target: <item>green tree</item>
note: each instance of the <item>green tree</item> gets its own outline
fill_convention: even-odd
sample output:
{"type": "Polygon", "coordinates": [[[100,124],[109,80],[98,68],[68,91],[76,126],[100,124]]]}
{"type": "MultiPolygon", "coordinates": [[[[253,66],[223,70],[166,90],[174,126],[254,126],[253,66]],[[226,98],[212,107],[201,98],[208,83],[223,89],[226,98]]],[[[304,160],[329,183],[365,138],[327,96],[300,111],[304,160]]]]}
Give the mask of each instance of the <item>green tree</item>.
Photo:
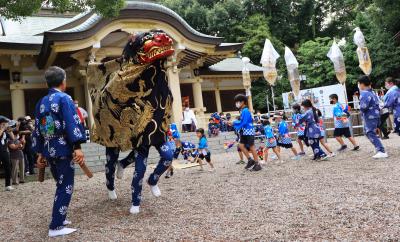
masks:
{"type": "Polygon", "coordinates": [[[308,41],[302,44],[298,50],[297,54],[297,58],[299,62],[300,66],[300,72],[308,77],[302,86],[306,88],[310,88],[322,85],[328,85],[332,84],[336,82],[335,75],[332,62],[327,58],[327,54],[333,42],[331,38],[326,37],[324,38],[317,38],[313,40],[308,41]]]}
{"type": "Polygon", "coordinates": [[[88,9],[92,9],[98,13],[106,17],[112,17],[118,15],[119,11],[124,6],[125,2],[124,0],[78,0],[80,1],[63,0],[0,0],[0,16],[9,19],[19,20],[23,17],[30,16],[38,12],[42,6],[51,6],[57,12],[82,12],[88,9]]]}

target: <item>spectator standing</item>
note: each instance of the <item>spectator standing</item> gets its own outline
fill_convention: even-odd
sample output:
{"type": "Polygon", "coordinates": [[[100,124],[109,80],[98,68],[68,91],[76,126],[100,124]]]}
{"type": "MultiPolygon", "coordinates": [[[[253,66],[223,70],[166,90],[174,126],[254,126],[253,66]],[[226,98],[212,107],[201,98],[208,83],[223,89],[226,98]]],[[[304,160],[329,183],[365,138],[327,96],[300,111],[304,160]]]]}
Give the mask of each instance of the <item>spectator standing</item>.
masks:
{"type": "MultiPolygon", "coordinates": [[[[394,119],[394,132],[399,134],[400,136],[400,87],[399,89],[400,84],[400,80],[387,79],[385,85],[386,89],[388,89],[388,91],[384,97],[384,108],[386,108],[391,112],[393,113],[394,119]]],[[[380,121],[384,122],[384,119],[380,121]]]]}
{"type": "Polygon", "coordinates": [[[32,120],[30,116],[25,116],[27,117],[19,118],[19,133],[25,137],[25,147],[23,151],[24,155],[25,165],[25,172],[27,175],[31,175],[35,174],[34,170],[35,160],[34,153],[32,149],[32,139],[31,135],[33,130],[33,124],[32,120]]]}
{"type": "Polygon", "coordinates": [[[17,185],[20,183],[25,183],[25,168],[24,155],[23,151],[26,143],[24,135],[20,135],[19,132],[19,127],[15,126],[9,142],[10,158],[12,166],[12,177],[13,185],[17,185]]]}
{"type": "Polygon", "coordinates": [[[76,111],[80,119],[82,124],[86,127],[86,119],[88,118],[88,114],[86,110],[79,106],[79,103],[76,99],[74,102],[76,109],[76,111]]]}
{"type": "Polygon", "coordinates": [[[5,117],[4,116],[0,116],[0,161],[4,170],[5,174],[5,187],[6,191],[10,191],[14,189],[11,185],[11,169],[10,156],[8,148],[8,142],[10,138],[10,137],[8,133],[8,124],[9,120],[5,117]]]}
{"type": "Polygon", "coordinates": [[[189,104],[185,104],[185,109],[184,107],[183,115],[182,128],[183,132],[193,132],[195,129],[196,131],[197,124],[197,120],[193,111],[189,108],[189,104]]]}

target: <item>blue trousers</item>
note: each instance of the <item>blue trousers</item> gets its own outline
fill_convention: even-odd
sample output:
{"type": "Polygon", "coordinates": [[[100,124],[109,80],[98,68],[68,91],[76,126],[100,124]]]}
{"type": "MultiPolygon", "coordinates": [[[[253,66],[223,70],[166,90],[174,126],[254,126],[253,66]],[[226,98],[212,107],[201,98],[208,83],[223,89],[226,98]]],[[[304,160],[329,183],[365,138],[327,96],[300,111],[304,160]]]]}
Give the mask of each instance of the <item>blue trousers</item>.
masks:
{"type": "MultiPolygon", "coordinates": [[[[131,152],[127,157],[120,161],[121,164],[124,168],[135,161],[135,168],[131,185],[132,193],[132,204],[135,206],[139,206],[141,201],[141,196],[143,181],[147,166],[147,160],[149,153],[150,146],[142,145],[136,149],[131,152]]],[[[167,142],[161,145],[155,146],[160,155],[160,159],[155,169],[146,182],[150,185],[156,185],[159,179],[162,175],[169,167],[172,163],[174,155],[174,149],[171,143],[167,142]]]]}
{"type": "Polygon", "coordinates": [[[53,176],[56,182],[56,190],[53,207],[52,214],[52,219],[50,224],[49,229],[54,230],[64,228],[63,223],[66,218],[69,205],[72,197],[74,182],[74,163],[71,157],[66,158],[50,159],[47,160],[50,165],[50,169],[53,176]]]}
{"type": "Polygon", "coordinates": [[[308,138],[308,142],[309,144],[312,148],[314,155],[314,159],[316,159],[321,158],[326,156],[325,152],[320,148],[319,142],[320,142],[319,138],[308,138]]]}
{"type": "Polygon", "coordinates": [[[174,159],[178,159],[181,152],[182,154],[183,152],[183,148],[181,147],[176,147],[174,153],[174,159]]]}
{"type": "Polygon", "coordinates": [[[118,161],[120,151],[119,148],[110,147],[106,147],[106,162],[105,167],[106,185],[108,190],[113,191],[115,188],[114,183],[115,185],[115,173],[116,165],[118,161]]]}
{"type": "Polygon", "coordinates": [[[398,134],[399,136],[400,134],[400,116],[398,117],[394,117],[394,132],[398,134]]]}
{"type": "Polygon", "coordinates": [[[364,130],[365,134],[369,140],[374,146],[377,152],[385,152],[385,150],[382,143],[380,139],[376,133],[376,129],[378,128],[380,123],[380,119],[379,118],[377,119],[364,119],[364,130]]]}

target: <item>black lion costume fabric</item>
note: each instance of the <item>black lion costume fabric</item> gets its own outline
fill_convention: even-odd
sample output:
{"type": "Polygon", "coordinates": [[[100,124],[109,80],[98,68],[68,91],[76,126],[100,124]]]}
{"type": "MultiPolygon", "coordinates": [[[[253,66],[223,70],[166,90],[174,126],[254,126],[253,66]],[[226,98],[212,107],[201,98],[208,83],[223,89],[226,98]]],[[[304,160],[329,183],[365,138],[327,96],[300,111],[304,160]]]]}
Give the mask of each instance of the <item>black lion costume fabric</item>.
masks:
{"type": "Polygon", "coordinates": [[[93,63],[88,65],[87,72],[87,81],[93,107],[94,125],[92,135],[92,141],[108,147],[117,147],[122,151],[131,150],[142,145],[159,145],[164,143],[171,115],[173,98],[168,85],[168,81],[164,66],[165,58],[173,54],[172,41],[166,34],[159,30],[154,30],[136,36],[129,41],[121,58],[101,63],[93,63]]]}

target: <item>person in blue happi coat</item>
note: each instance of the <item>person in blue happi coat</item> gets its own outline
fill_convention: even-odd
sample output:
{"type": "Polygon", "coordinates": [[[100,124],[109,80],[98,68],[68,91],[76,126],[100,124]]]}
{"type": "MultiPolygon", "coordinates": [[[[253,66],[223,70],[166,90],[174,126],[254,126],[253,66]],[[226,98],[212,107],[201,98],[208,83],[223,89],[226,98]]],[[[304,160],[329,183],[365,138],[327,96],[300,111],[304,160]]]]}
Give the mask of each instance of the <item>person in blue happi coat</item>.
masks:
{"type": "MultiPolygon", "coordinates": [[[[176,123],[172,123],[171,122],[170,127],[168,134],[169,142],[173,148],[174,152],[174,159],[176,159],[180,156],[179,155],[183,150],[183,146],[180,140],[181,135],[177,127],[176,123]]],[[[172,162],[171,164],[165,173],[165,178],[167,178],[167,179],[172,177],[174,173],[174,168],[172,162]]]]}
{"type": "Polygon", "coordinates": [[[327,156],[323,150],[321,149],[319,144],[321,135],[321,131],[319,125],[318,127],[319,119],[316,108],[312,105],[312,103],[308,98],[301,103],[301,105],[304,109],[304,114],[300,117],[299,121],[300,123],[304,123],[306,124],[305,131],[306,136],[309,144],[312,148],[314,155],[313,161],[314,160],[323,160],[327,159],[327,156]]]}
{"type": "Polygon", "coordinates": [[[388,78],[385,83],[385,88],[389,91],[385,94],[384,99],[384,108],[390,109],[388,110],[393,113],[394,121],[394,132],[400,135],[400,79],[392,80],[394,79],[388,78]]]}
{"type": "Polygon", "coordinates": [[[44,168],[47,162],[50,166],[51,172],[56,182],[56,192],[53,205],[52,216],[48,235],[52,237],[70,234],[76,231],[76,229],[64,227],[72,222],[66,220],[68,208],[71,200],[74,186],[74,163],[84,164],[84,155],[81,149],[81,144],[86,142],[86,138],[84,128],[76,111],[74,103],[71,97],[65,93],[66,87],[66,72],[61,68],[54,66],[45,71],[45,76],[49,90],[48,94],[37,103],[35,110],[35,128],[32,139],[33,150],[38,154],[37,165],[40,168],[44,168]]]}
{"type": "Polygon", "coordinates": [[[334,128],[335,126],[334,132],[334,136],[341,146],[341,147],[338,151],[340,152],[346,150],[347,146],[344,141],[342,137],[343,136],[349,140],[352,143],[353,147],[353,151],[358,151],[360,148],[356,141],[352,135],[350,129],[350,113],[349,111],[350,107],[346,104],[342,104],[339,102],[339,98],[337,94],[331,94],[329,97],[331,105],[335,105],[333,106],[334,128]]]}
{"type": "Polygon", "coordinates": [[[301,156],[305,155],[303,142],[306,143],[305,134],[305,129],[304,125],[300,124],[298,121],[302,114],[301,113],[301,106],[297,103],[295,103],[292,107],[293,114],[292,117],[292,127],[296,130],[297,136],[297,141],[299,145],[300,150],[301,151],[297,154],[301,156]]]}
{"type": "Polygon", "coordinates": [[[273,129],[269,120],[263,120],[265,139],[266,137],[265,146],[265,147],[263,151],[264,155],[264,161],[267,162],[268,160],[268,155],[269,149],[272,149],[276,156],[277,156],[279,163],[284,163],[284,162],[281,157],[280,152],[278,148],[277,142],[273,129]]]}
{"type": "Polygon", "coordinates": [[[248,97],[242,94],[237,94],[234,99],[235,105],[240,111],[240,118],[232,123],[234,127],[239,133],[240,140],[239,141],[239,147],[248,160],[248,162],[245,168],[254,171],[260,171],[262,168],[260,164],[259,164],[257,152],[255,146],[255,132],[253,122],[253,118],[251,113],[248,108],[248,97]],[[250,153],[254,156],[251,159],[250,153]],[[246,148],[248,146],[249,150],[246,148]]]}
{"type": "Polygon", "coordinates": [[[376,159],[386,158],[389,156],[385,151],[385,149],[379,137],[376,132],[379,126],[380,122],[380,115],[379,100],[377,96],[373,93],[372,88],[372,82],[368,76],[361,76],[358,80],[358,86],[360,90],[361,97],[360,98],[360,109],[364,123],[364,130],[365,134],[370,141],[374,146],[376,150],[376,154],[372,157],[376,159]]]}

